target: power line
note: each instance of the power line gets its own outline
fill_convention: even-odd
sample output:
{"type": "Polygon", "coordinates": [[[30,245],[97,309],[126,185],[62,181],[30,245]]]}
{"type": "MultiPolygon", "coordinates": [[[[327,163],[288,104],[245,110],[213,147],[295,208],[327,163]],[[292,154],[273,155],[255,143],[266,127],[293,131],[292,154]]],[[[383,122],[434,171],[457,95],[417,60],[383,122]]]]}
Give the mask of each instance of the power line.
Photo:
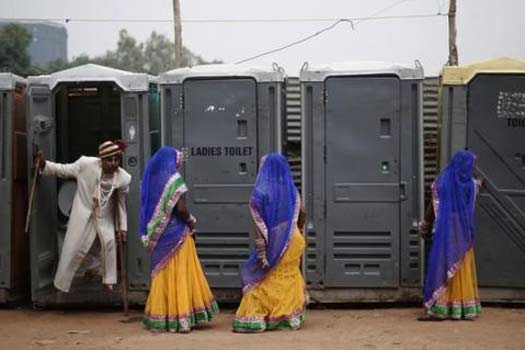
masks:
{"type": "MultiPolygon", "coordinates": [[[[0,20],[9,21],[26,21],[30,22],[39,21],[50,21],[71,23],[75,22],[98,23],[108,22],[109,23],[168,23],[172,24],[176,21],[172,19],[135,19],[127,18],[129,19],[121,18],[60,18],[0,18],[0,20]]],[[[289,18],[287,19],[184,19],[180,20],[180,23],[261,23],[296,22],[326,22],[336,20],[333,18],[289,18]]]]}
{"type": "Polygon", "coordinates": [[[340,19],[331,25],[316,32],[308,36],[288,44],[256,55],[236,62],[235,64],[240,64],[274,53],[281,51],[312,39],[317,36],[334,28],[339,24],[343,22],[346,22],[351,24],[353,31],[356,25],[365,21],[380,20],[405,19],[427,18],[438,17],[443,17],[448,15],[439,13],[437,14],[425,14],[415,15],[393,16],[370,17],[352,18],[344,19],[340,19]]]}
{"type": "MultiPolygon", "coordinates": [[[[0,21],[11,21],[30,22],[49,21],[54,22],[77,23],[166,23],[173,24],[175,21],[171,19],[145,19],[91,18],[41,18],[4,17],[0,17],[0,21]]],[[[186,20],[182,19],[180,23],[239,23],[297,23],[320,22],[332,22],[340,20],[342,18],[289,18],[287,19],[216,19],[186,20]]],[[[373,16],[349,18],[344,18],[353,21],[355,25],[363,21],[378,20],[401,19],[420,18],[433,17],[437,14],[417,14],[416,15],[384,16],[373,16]]],[[[439,15],[447,15],[445,14],[438,14],[439,15]]]]}
{"type": "Polygon", "coordinates": [[[347,22],[354,28],[352,21],[347,19],[340,19],[331,25],[327,27],[322,29],[317,32],[299,40],[295,41],[291,43],[275,49],[268,51],[262,53],[242,60],[235,62],[235,64],[239,64],[256,59],[263,56],[267,55],[284,50],[288,48],[309,40],[321,34],[334,28],[339,24],[343,22],[347,22]]]}
{"type": "Polygon", "coordinates": [[[250,61],[273,53],[281,51],[307,41],[315,37],[336,27],[339,23],[346,22],[350,23],[352,30],[356,30],[354,26],[365,21],[375,20],[398,19],[403,19],[424,18],[440,16],[441,14],[406,15],[402,16],[378,16],[381,14],[406,2],[413,1],[411,0],[399,0],[373,13],[369,17],[339,19],[329,26],[320,30],[315,33],[286,45],[256,55],[236,62],[238,64],[250,61]]]}
{"type": "MultiPolygon", "coordinates": [[[[378,16],[383,13],[406,2],[414,0],[400,0],[392,4],[375,12],[371,15],[366,17],[340,18],[300,18],[278,19],[217,19],[181,20],[176,22],[184,23],[294,23],[317,22],[335,22],[328,26],[312,34],[288,44],[236,62],[238,64],[246,62],[274,53],[281,51],[312,39],[334,28],[341,23],[349,23],[354,31],[356,25],[366,21],[374,21],[404,19],[417,19],[439,17],[447,16],[448,15],[440,12],[436,13],[407,15],[378,16]]],[[[168,23],[175,24],[174,19],[130,19],[108,18],[16,18],[0,18],[0,20],[7,21],[27,21],[31,22],[40,21],[50,21],[70,23],[74,22],[97,23],[168,23]]]]}

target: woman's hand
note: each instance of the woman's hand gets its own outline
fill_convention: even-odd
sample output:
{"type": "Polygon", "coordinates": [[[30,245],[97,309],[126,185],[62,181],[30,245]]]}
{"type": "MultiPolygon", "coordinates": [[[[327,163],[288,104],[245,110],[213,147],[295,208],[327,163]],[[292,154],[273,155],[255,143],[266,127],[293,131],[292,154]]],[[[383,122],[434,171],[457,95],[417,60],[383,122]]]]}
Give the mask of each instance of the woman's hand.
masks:
{"type": "Polygon", "coordinates": [[[266,270],[266,269],[270,268],[270,266],[268,261],[266,257],[267,256],[262,256],[264,257],[259,258],[259,260],[262,266],[262,268],[266,270]]]}
{"type": "Polygon", "coordinates": [[[432,238],[432,225],[427,222],[428,221],[423,220],[419,223],[418,227],[418,231],[422,239],[429,240],[432,238]]]}
{"type": "Polygon", "coordinates": [[[187,224],[192,232],[195,232],[196,224],[197,220],[196,219],[193,215],[190,214],[190,216],[187,222],[187,224]]]}
{"type": "Polygon", "coordinates": [[[256,255],[259,261],[263,268],[264,269],[266,269],[270,267],[270,266],[266,257],[266,245],[265,241],[259,233],[259,231],[257,232],[258,238],[256,238],[255,243],[256,255]]]}
{"type": "Polygon", "coordinates": [[[476,185],[479,187],[477,188],[481,188],[482,187],[484,183],[484,179],[481,177],[479,177],[475,179],[476,185]]]}

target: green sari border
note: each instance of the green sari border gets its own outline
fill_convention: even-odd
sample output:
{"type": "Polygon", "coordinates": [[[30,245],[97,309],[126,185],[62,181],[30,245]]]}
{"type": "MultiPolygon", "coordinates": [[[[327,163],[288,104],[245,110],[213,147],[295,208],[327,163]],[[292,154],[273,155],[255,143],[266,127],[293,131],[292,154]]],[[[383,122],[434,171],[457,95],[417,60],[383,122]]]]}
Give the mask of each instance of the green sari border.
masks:
{"type": "Polygon", "coordinates": [[[478,302],[474,303],[470,303],[467,305],[434,305],[428,310],[428,314],[434,316],[441,318],[461,319],[462,318],[474,318],[478,316],[481,312],[481,304],[478,302]]]}
{"type": "Polygon", "coordinates": [[[265,317],[246,319],[234,318],[232,322],[234,332],[248,333],[261,332],[267,330],[286,329],[290,329],[295,330],[300,329],[304,323],[305,319],[305,313],[304,312],[292,317],[286,317],[278,319],[273,320],[269,320],[265,317]]]}
{"type": "Polygon", "coordinates": [[[191,330],[196,325],[210,322],[219,310],[218,304],[214,300],[209,306],[188,315],[174,316],[169,316],[145,315],[143,319],[143,325],[147,328],[154,331],[171,331],[169,332],[179,331],[186,332],[191,330]]]}

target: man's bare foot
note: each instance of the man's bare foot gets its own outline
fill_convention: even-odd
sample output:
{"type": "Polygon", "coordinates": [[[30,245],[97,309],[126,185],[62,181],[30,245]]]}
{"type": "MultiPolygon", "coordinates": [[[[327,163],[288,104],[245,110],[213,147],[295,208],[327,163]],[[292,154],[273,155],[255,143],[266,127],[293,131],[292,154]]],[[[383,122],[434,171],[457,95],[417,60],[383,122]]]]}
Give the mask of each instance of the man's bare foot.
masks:
{"type": "Polygon", "coordinates": [[[103,284],[104,289],[111,292],[115,289],[114,288],[112,284],[103,284]]]}

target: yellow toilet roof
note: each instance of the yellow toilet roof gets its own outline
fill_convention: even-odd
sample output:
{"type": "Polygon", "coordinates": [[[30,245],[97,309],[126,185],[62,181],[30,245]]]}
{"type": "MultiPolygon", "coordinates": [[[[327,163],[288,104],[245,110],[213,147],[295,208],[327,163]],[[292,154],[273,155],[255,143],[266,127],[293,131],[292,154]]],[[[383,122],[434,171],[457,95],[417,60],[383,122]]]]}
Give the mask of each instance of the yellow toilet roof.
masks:
{"type": "Polygon", "coordinates": [[[442,72],[442,85],[466,85],[478,74],[486,73],[493,74],[525,74],[525,60],[518,60],[506,57],[502,57],[500,58],[492,59],[478,62],[466,65],[456,66],[445,66],[442,72]]]}

